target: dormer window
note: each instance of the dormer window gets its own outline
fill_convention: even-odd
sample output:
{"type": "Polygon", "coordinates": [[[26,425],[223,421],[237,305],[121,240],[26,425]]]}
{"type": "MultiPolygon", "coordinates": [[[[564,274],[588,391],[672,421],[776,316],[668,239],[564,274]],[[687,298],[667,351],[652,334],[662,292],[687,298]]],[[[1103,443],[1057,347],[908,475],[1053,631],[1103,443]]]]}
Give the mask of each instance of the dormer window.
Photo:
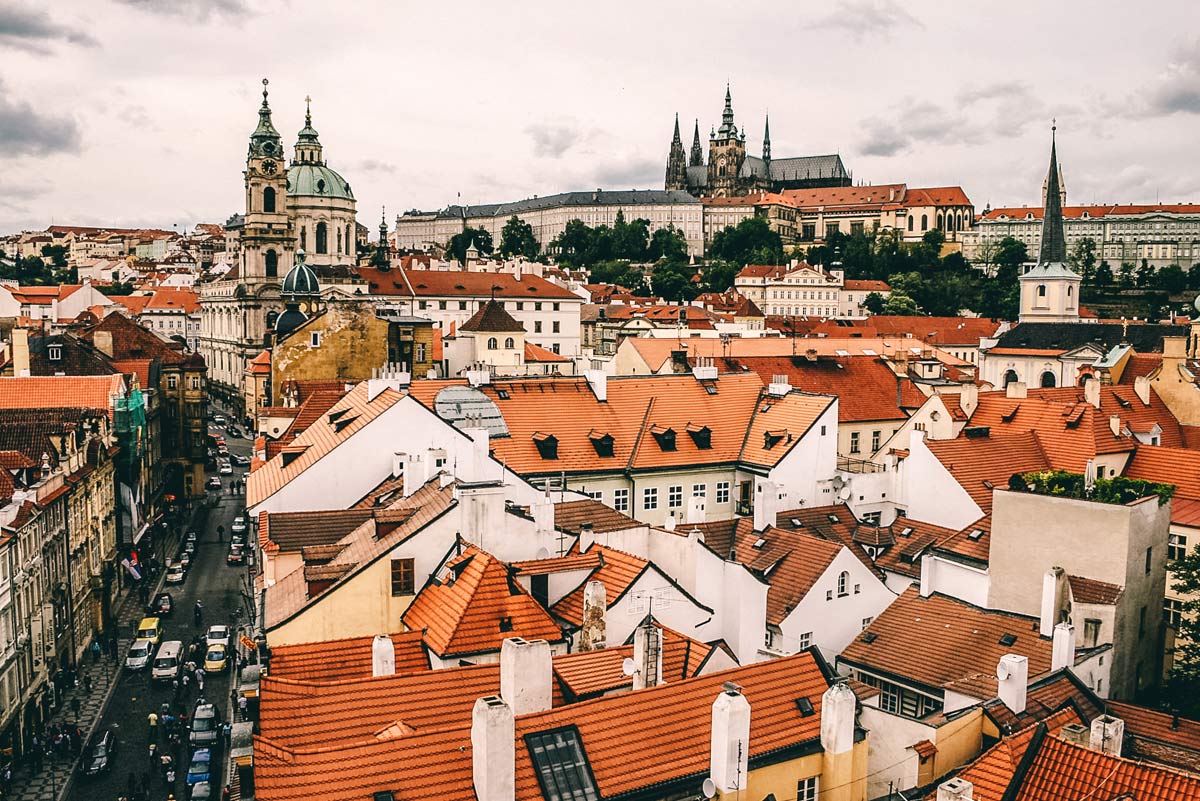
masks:
{"type": "Polygon", "coordinates": [[[786,429],[779,429],[777,430],[769,430],[764,433],[764,448],[769,450],[780,442],[789,437],[788,433],[786,429]]]}
{"type": "Polygon", "coordinates": [[[558,457],[558,440],[553,434],[536,432],[531,436],[538,450],[540,457],[547,460],[556,460],[558,457]]]}
{"type": "Polygon", "coordinates": [[[611,434],[598,431],[594,429],[589,432],[589,439],[599,457],[612,457],[614,454],[614,439],[611,434]]]}
{"type": "Polygon", "coordinates": [[[48,347],[47,353],[49,361],[60,361],[62,357],[62,346],[59,344],[53,344],[48,347]]]}
{"type": "Polygon", "coordinates": [[[699,449],[711,449],[711,429],[707,426],[702,426],[689,423],[686,429],[694,444],[699,449]]]}
{"type": "Polygon", "coordinates": [[[656,425],[651,427],[650,431],[660,447],[664,452],[677,450],[676,441],[676,433],[673,428],[657,426],[656,425]]]}

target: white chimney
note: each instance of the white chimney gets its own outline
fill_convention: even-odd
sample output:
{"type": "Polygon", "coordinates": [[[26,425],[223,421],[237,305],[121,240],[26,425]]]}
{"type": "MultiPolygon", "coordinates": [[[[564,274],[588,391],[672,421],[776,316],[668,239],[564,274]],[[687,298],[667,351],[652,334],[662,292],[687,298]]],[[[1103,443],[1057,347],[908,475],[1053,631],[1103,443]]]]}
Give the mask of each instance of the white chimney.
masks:
{"type": "Polygon", "coordinates": [[[998,690],[998,698],[1015,714],[1020,714],[1025,710],[1027,701],[1028,677],[1028,659],[1024,656],[1013,654],[1007,654],[1001,657],[997,668],[998,690]]]}
{"type": "Polygon", "coordinates": [[[791,385],[786,375],[773,375],[772,380],[768,386],[768,394],[779,397],[785,396],[789,394],[791,390],[791,385]]]}
{"type": "Polygon", "coordinates": [[[607,375],[601,370],[588,370],[584,372],[584,376],[597,400],[602,403],[607,401],[607,375]]]}
{"type": "Polygon", "coordinates": [[[375,635],[372,644],[372,676],[377,677],[395,675],[395,648],[393,640],[388,635],[375,635]]]}
{"type": "Polygon", "coordinates": [[[491,372],[487,369],[481,369],[477,370],[468,370],[463,373],[471,387],[475,387],[490,384],[491,372]]]}
{"type": "Polygon", "coordinates": [[[1085,402],[1097,409],[1101,409],[1101,389],[1099,380],[1094,377],[1088,377],[1084,379],[1083,388],[1085,402]]]}
{"type": "Polygon", "coordinates": [[[526,641],[518,636],[503,641],[500,658],[500,674],[501,696],[512,710],[513,715],[517,716],[549,710],[552,706],[552,656],[549,644],[544,640],[526,641]]]}
{"type": "Polygon", "coordinates": [[[1090,747],[1094,750],[1115,756],[1120,756],[1122,751],[1124,729],[1125,725],[1123,720],[1109,715],[1103,715],[1092,720],[1090,735],[1090,747]]]}
{"type": "Polygon", "coordinates": [[[633,658],[636,668],[633,678],[633,689],[636,690],[654,686],[664,683],[662,679],[662,630],[648,619],[635,629],[633,647],[633,658]]]}
{"type": "Polygon", "coordinates": [[[1109,425],[1111,433],[1115,436],[1120,436],[1121,428],[1121,417],[1118,415],[1111,415],[1109,418],[1109,425]]]}
{"type": "Polygon", "coordinates": [[[1024,382],[1014,381],[1005,386],[1006,397],[1012,399],[1022,399],[1027,397],[1027,387],[1024,382]]]}
{"type": "Polygon", "coordinates": [[[1044,573],[1039,633],[1043,637],[1052,637],[1054,633],[1054,628],[1061,620],[1061,611],[1065,609],[1065,598],[1067,583],[1067,578],[1064,569],[1056,566],[1044,573]]]}
{"type": "Polygon", "coordinates": [[[973,787],[972,783],[960,777],[956,777],[940,784],[937,790],[936,801],[973,801],[973,787]]]}
{"type": "Polygon", "coordinates": [[[779,509],[779,495],[778,486],[772,481],[760,480],[757,484],[754,502],[753,517],[755,531],[763,531],[767,528],[776,524],[777,516],[779,509]]]}
{"type": "Polygon", "coordinates": [[[513,801],[515,797],[515,720],[512,708],[499,696],[489,696],[477,699],[473,708],[471,732],[473,782],[477,801],[513,801]]]}
{"type": "Polygon", "coordinates": [[[834,755],[846,752],[852,749],[854,744],[856,697],[846,682],[835,682],[823,693],[821,709],[821,747],[827,754],[834,755]]]}
{"type": "Polygon", "coordinates": [[[398,452],[394,452],[392,462],[392,478],[399,478],[403,473],[403,467],[406,456],[404,453],[398,452]]]}
{"type": "Polygon", "coordinates": [[[1074,626],[1067,622],[1063,622],[1054,626],[1051,671],[1073,667],[1075,654],[1076,636],[1074,626]]]}
{"type": "Polygon", "coordinates": [[[668,515],[663,527],[667,532],[674,532],[676,528],[677,523],[674,511],[671,511],[668,515]]]}
{"type": "Polygon", "coordinates": [[[742,790],[747,787],[749,742],[751,709],[739,686],[727,681],[712,706],[712,716],[710,756],[710,776],[720,793],[742,790]]]}
{"type": "Polygon", "coordinates": [[[589,522],[585,523],[581,523],[579,532],[578,547],[581,552],[586,552],[591,548],[595,541],[594,528],[592,523],[589,522]]]}
{"type": "Polygon", "coordinates": [[[1143,375],[1135,378],[1134,383],[1134,390],[1136,395],[1144,406],[1149,406],[1150,402],[1151,386],[1149,377],[1143,375]]]}
{"type": "Polygon", "coordinates": [[[403,491],[404,497],[409,497],[423,485],[425,479],[423,458],[421,454],[407,454],[402,457],[403,491]]]}
{"type": "Polygon", "coordinates": [[[498,471],[494,472],[489,475],[488,466],[490,459],[490,435],[487,429],[478,427],[472,427],[461,430],[470,439],[467,450],[465,459],[459,459],[455,469],[456,476],[464,480],[474,482],[497,478],[498,471]]]}
{"type": "Polygon", "coordinates": [[[534,522],[534,530],[536,539],[539,546],[546,547],[549,551],[555,539],[555,504],[548,498],[542,495],[537,502],[531,504],[531,511],[534,522]]]}
{"type": "Polygon", "coordinates": [[[606,588],[602,581],[592,580],[587,583],[584,590],[583,605],[583,620],[581,625],[579,647],[581,651],[597,650],[606,647],[606,588]]]}
{"type": "Polygon", "coordinates": [[[694,495],[688,498],[686,517],[686,523],[691,524],[702,524],[706,522],[706,498],[702,496],[694,495]]]}

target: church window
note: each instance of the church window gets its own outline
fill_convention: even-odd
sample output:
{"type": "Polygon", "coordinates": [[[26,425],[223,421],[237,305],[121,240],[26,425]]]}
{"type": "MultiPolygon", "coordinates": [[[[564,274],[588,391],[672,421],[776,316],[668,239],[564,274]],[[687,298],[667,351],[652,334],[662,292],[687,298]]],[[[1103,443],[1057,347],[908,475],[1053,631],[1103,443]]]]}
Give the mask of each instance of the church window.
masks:
{"type": "Polygon", "coordinates": [[[339,228],[336,233],[336,252],[341,255],[342,252],[342,233],[339,228]]]}
{"type": "Polygon", "coordinates": [[[921,231],[926,231],[928,228],[928,215],[924,214],[921,217],[921,231]]]}
{"type": "Polygon", "coordinates": [[[937,228],[943,228],[943,217],[940,212],[937,216],[937,228]]]}
{"type": "Polygon", "coordinates": [[[1045,285],[1039,285],[1037,289],[1037,294],[1039,298],[1045,298],[1047,294],[1047,289],[1045,285]]]}
{"type": "Polygon", "coordinates": [[[266,187],[263,191],[263,212],[276,212],[276,194],[274,188],[270,187],[266,187]]]}
{"type": "Polygon", "coordinates": [[[510,350],[515,348],[515,340],[512,336],[505,339],[505,348],[510,350]]]}
{"type": "Polygon", "coordinates": [[[274,249],[266,251],[264,260],[265,264],[265,275],[272,278],[278,276],[278,255],[274,249]]]}
{"type": "Polygon", "coordinates": [[[303,251],[307,249],[307,236],[306,227],[301,226],[300,235],[300,247],[303,251]]]}
{"type": "Polygon", "coordinates": [[[496,337],[490,337],[487,342],[487,350],[496,350],[498,347],[498,341],[496,337]]]}
{"type": "Polygon", "coordinates": [[[324,254],[328,252],[327,224],[324,222],[319,222],[316,227],[316,252],[320,254],[324,254]]]}
{"type": "Polygon", "coordinates": [[[1020,379],[1014,370],[1010,369],[1005,372],[1003,380],[1003,386],[1006,387],[1012,383],[1016,382],[1020,379]]]}
{"type": "Polygon", "coordinates": [[[1047,370],[1041,374],[1040,384],[1042,388],[1052,388],[1056,386],[1056,378],[1053,372],[1047,370]]]}
{"type": "Polygon", "coordinates": [[[350,255],[353,251],[352,247],[353,237],[351,233],[351,226],[347,224],[346,229],[345,237],[346,253],[350,255]]]}

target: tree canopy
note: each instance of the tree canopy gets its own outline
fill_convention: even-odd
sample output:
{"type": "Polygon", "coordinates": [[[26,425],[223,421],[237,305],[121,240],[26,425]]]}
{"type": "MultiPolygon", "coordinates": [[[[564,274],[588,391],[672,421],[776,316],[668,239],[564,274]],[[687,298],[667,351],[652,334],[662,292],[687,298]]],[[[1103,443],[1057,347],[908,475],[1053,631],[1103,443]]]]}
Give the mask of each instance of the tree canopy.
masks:
{"type": "Polygon", "coordinates": [[[744,219],[735,226],[728,227],[716,233],[708,250],[708,257],[730,261],[740,265],[755,264],[779,265],[785,263],[785,258],[781,239],[778,233],[770,228],[769,222],[764,218],[756,216],[744,219]]]}
{"type": "Polygon", "coordinates": [[[539,246],[530,224],[513,215],[506,223],[501,233],[499,252],[503,257],[523,256],[528,259],[536,259],[539,254],[539,246]]]}
{"type": "Polygon", "coordinates": [[[466,260],[466,252],[472,244],[481,255],[490,255],[494,249],[492,237],[489,231],[482,228],[465,227],[462,231],[452,237],[449,241],[447,248],[448,254],[462,263],[466,260]]]}

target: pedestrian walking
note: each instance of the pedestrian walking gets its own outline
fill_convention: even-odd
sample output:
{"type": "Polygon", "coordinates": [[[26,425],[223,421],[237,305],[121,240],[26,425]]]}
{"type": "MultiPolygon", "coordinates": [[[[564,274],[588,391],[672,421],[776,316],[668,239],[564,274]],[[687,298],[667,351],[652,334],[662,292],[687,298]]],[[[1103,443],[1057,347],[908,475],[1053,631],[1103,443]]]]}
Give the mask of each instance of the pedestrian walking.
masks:
{"type": "Polygon", "coordinates": [[[201,667],[197,667],[195,671],[195,676],[198,693],[203,693],[204,689],[205,675],[205,670],[201,667]]]}
{"type": "Polygon", "coordinates": [[[78,720],[80,713],[81,705],[79,697],[77,695],[71,699],[70,704],[73,715],[76,720],[78,720]]]}
{"type": "Polygon", "coordinates": [[[239,695],[237,703],[238,704],[238,708],[243,720],[247,719],[246,718],[248,703],[248,698],[244,695],[239,695]]]}
{"type": "Polygon", "coordinates": [[[151,711],[148,716],[149,732],[149,738],[152,742],[157,739],[157,729],[159,721],[159,715],[153,711],[151,711]]]}
{"type": "Polygon", "coordinates": [[[148,760],[152,768],[157,764],[157,745],[152,742],[148,748],[148,760]]]}
{"type": "Polygon", "coordinates": [[[93,665],[99,662],[101,652],[101,648],[98,639],[93,639],[90,649],[93,659],[93,665]]]}
{"type": "Polygon", "coordinates": [[[92,683],[90,675],[85,673],[82,680],[84,690],[85,694],[90,695],[92,691],[92,683]]]}
{"type": "Polygon", "coordinates": [[[222,726],[222,735],[225,747],[228,749],[230,745],[231,735],[231,725],[229,722],[225,722],[222,726]]]}

